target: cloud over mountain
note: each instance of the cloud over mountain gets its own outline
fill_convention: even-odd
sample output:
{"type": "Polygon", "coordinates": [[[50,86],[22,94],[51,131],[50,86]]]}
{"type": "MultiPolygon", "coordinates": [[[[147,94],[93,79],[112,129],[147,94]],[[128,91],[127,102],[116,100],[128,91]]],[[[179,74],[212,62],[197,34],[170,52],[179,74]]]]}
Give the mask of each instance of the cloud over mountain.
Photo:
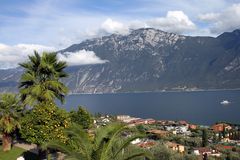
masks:
{"type": "Polygon", "coordinates": [[[80,50],[76,52],[66,52],[58,54],[59,59],[63,61],[66,61],[69,65],[73,66],[74,65],[81,65],[98,64],[102,64],[108,62],[108,60],[103,60],[101,59],[97,56],[96,55],[93,51],[81,50],[80,50]]]}
{"type": "MultiPolygon", "coordinates": [[[[34,52],[34,50],[38,51],[40,54],[44,51],[55,51],[57,50],[53,47],[46,46],[35,44],[20,44],[9,46],[11,45],[1,44],[0,42],[0,69],[7,69],[14,68],[18,67],[18,64],[27,60],[28,55],[32,55],[34,52]]],[[[100,64],[108,62],[107,60],[103,60],[96,56],[94,52],[85,50],[81,50],[77,52],[71,52],[59,53],[58,56],[59,59],[65,61],[70,65],[79,65],[96,64],[100,64]]]]}
{"type": "Polygon", "coordinates": [[[109,18],[105,20],[102,24],[100,28],[102,30],[108,33],[114,33],[123,34],[127,34],[129,30],[127,26],[120,22],[112,20],[113,19],[109,18]]]}
{"type": "Polygon", "coordinates": [[[213,33],[217,33],[217,34],[228,31],[231,31],[237,28],[240,28],[240,3],[236,4],[234,4],[231,6],[222,11],[223,12],[211,13],[201,14],[199,17],[199,19],[208,23],[209,23],[210,27],[210,31],[213,33]]]}
{"type": "Polygon", "coordinates": [[[196,29],[196,27],[195,25],[188,17],[183,11],[168,11],[166,17],[161,17],[152,19],[148,21],[147,22],[148,25],[152,27],[160,29],[165,31],[177,33],[183,33],[187,31],[190,31],[196,29]]]}
{"type": "Polygon", "coordinates": [[[166,16],[159,17],[150,19],[140,20],[132,20],[128,22],[123,22],[109,18],[106,19],[101,25],[99,32],[95,32],[96,35],[99,34],[101,35],[103,31],[104,32],[110,34],[127,34],[132,29],[144,28],[149,27],[156,28],[164,31],[182,34],[186,32],[190,32],[196,29],[197,28],[196,26],[183,11],[168,11],[166,16]]]}

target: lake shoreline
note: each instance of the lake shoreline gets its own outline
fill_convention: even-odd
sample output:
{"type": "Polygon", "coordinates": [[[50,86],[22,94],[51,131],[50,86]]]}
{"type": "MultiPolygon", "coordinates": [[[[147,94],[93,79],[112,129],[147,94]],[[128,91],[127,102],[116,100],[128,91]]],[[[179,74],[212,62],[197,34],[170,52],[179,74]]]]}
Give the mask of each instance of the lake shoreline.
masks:
{"type": "Polygon", "coordinates": [[[60,106],[68,110],[74,109],[78,106],[83,106],[89,110],[92,114],[96,113],[100,113],[114,115],[129,115],[134,117],[149,118],[159,119],[180,120],[186,120],[193,123],[199,124],[206,125],[214,123],[218,121],[225,121],[233,123],[240,123],[239,117],[240,107],[239,109],[240,99],[240,89],[228,90],[215,90],[195,91],[175,92],[171,91],[159,92],[146,92],[116,93],[94,94],[72,94],[66,97],[67,103],[62,105],[59,103],[60,106]],[[230,102],[227,106],[220,103],[224,101],[230,102]]]}
{"type": "Polygon", "coordinates": [[[235,88],[237,89],[209,89],[205,90],[207,89],[191,90],[167,90],[151,91],[142,91],[126,92],[117,92],[101,93],[70,93],[67,95],[96,95],[113,94],[130,94],[137,93],[135,94],[148,93],[182,93],[180,92],[184,93],[201,92],[206,92],[223,91],[240,91],[240,88],[235,88]]]}

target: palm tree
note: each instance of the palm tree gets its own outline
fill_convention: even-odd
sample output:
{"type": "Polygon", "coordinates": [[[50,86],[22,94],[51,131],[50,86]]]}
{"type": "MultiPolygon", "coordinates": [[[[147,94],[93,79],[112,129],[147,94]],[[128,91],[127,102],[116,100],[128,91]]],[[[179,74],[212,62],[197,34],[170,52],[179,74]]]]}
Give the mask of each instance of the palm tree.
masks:
{"type": "Polygon", "coordinates": [[[51,142],[46,145],[48,148],[57,149],[66,154],[65,160],[124,160],[128,160],[133,159],[137,157],[143,157],[151,159],[151,154],[145,150],[139,149],[141,148],[136,149],[136,148],[132,150],[126,154],[125,149],[127,152],[132,141],[143,136],[138,134],[134,134],[128,137],[123,137],[122,134],[123,133],[130,129],[120,123],[114,123],[103,127],[98,128],[95,133],[94,138],[91,139],[88,133],[85,132],[81,127],[77,126],[73,126],[67,130],[66,129],[66,133],[70,138],[68,144],[61,142],[51,142]]]}
{"type": "Polygon", "coordinates": [[[20,90],[21,99],[25,105],[27,104],[32,105],[37,102],[54,102],[55,98],[59,99],[62,103],[64,102],[64,98],[68,91],[67,87],[61,82],[60,81],[61,78],[67,77],[67,73],[63,71],[67,66],[66,62],[62,61],[58,61],[57,57],[57,53],[53,52],[52,53],[44,52],[43,53],[41,57],[38,52],[34,51],[34,55],[28,56],[29,60],[29,61],[22,63],[18,64],[25,69],[25,71],[21,77],[19,86],[20,90]]]}
{"type": "Polygon", "coordinates": [[[19,102],[21,102],[16,94],[6,93],[0,95],[0,130],[2,133],[3,151],[7,151],[11,150],[11,146],[12,140],[11,134],[18,128],[20,128],[19,117],[21,116],[22,110],[23,109],[19,102]]]}

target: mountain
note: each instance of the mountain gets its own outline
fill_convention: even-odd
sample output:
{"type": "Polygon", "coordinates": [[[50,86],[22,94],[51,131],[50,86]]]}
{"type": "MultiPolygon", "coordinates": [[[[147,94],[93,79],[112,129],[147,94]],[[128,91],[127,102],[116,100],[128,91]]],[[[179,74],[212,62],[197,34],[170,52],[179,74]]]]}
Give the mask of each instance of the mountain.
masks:
{"type": "MultiPolygon", "coordinates": [[[[226,32],[217,37],[193,37],[174,34],[151,28],[133,30],[129,35],[119,35],[115,34],[98,38],[87,40],[79,44],[75,44],[58,52],[75,52],[83,49],[95,52],[98,57],[109,62],[101,64],[68,67],[67,72],[71,75],[63,81],[70,89],[72,93],[101,93],[124,92],[150,91],[171,90],[186,90],[209,89],[231,89],[240,88],[240,30],[236,30],[232,32],[226,32]]],[[[4,70],[0,71],[0,91],[9,90],[16,90],[16,85],[22,72],[22,69],[12,69],[10,70],[4,70]]]]}

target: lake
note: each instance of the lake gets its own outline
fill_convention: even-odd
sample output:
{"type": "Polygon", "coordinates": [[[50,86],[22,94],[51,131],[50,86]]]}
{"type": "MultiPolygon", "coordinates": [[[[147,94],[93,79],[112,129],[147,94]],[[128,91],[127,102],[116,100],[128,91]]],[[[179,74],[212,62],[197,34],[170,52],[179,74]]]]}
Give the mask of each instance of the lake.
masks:
{"type": "Polygon", "coordinates": [[[142,118],[153,118],[159,120],[185,120],[195,124],[210,125],[218,121],[226,121],[234,123],[240,123],[240,90],[222,90],[220,91],[205,91],[183,92],[157,92],[135,93],[127,93],[105,94],[78,94],[70,95],[66,97],[66,103],[62,106],[68,110],[74,109],[79,105],[86,107],[91,113],[97,113],[99,112],[105,114],[121,115],[124,114],[142,118]],[[227,105],[222,105],[220,102],[224,100],[229,100],[231,103],[227,105]]]}

